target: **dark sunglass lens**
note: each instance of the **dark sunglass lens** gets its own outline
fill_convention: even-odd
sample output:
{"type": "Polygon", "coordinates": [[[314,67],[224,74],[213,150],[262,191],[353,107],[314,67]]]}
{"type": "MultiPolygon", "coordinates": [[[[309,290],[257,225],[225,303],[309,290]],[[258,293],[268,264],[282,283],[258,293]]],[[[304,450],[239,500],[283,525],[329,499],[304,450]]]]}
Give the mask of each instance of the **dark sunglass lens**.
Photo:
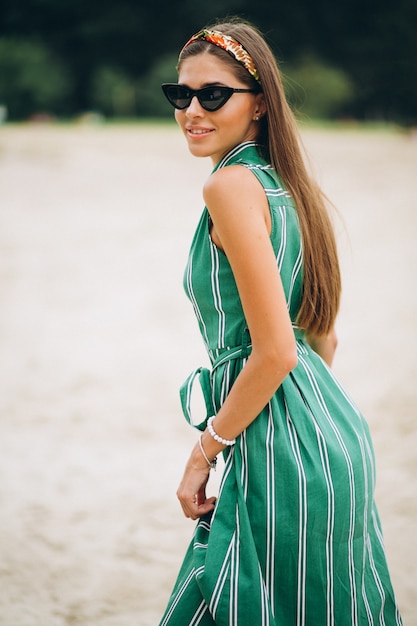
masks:
{"type": "Polygon", "coordinates": [[[189,107],[193,97],[197,96],[200,104],[206,111],[216,111],[222,107],[230,98],[234,92],[234,89],[228,87],[218,86],[208,87],[194,91],[183,85],[171,84],[163,84],[162,87],[164,93],[171,105],[180,110],[185,109],[189,107]]]}
{"type": "Polygon", "coordinates": [[[165,95],[173,106],[179,109],[183,109],[189,106],[191,98],[188,89],[181,86],[171,85],[164,88],[165,95]]]}
{"type": "Polygon", "coordinates": [[[201,104],[206,110],[213,111],[217,110],[222,107],[230,97],[233,91],[227,88],[221,87],[209,87],[201,90],[199,98],[201,104]]]}

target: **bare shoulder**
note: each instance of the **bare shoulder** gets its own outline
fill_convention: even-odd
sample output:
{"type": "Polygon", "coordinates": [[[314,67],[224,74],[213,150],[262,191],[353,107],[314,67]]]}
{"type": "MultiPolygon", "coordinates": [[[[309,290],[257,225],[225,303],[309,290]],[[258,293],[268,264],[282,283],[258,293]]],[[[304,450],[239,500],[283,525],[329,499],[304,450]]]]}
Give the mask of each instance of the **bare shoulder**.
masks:
{"type": "Polygon", "coordinates": [[[265,195],[263,188],[256,176],[246,167],[241,165],[231,165],[220,169],[210,176],[206,182],[203,189],[204,198],[214,200],[219,195],[236,196],[236,195],[245,197],[247,193],[248,195],[260,198],[265,195]]]}
{"type": "Polygon", "coordinates": [[[240,165],[231,165],[218,170],[212,174],[206,182],[203,189],[203,194],[205,202],[210,212],[216,213],[218,209],[222,211],[226,210],[235,211],[233,210],[258,209],[261,214],[266,215],[269,213],[267,199],[263,188],[260,182],[252,172],[247,167],[240,165]]]}
{"type": "Polygon", "coordinates": [[[228,254],[232,245],[240,243],[243,248],[248,246],[248,239],[253,240],[255,235],[263,233],[269,238],[272,226],[268,200],[262,185],[253,173],[247,168],[241,165],[231,165],[217,171],[208,179],[203,189],[204,200],[212,220],[211,235],[214,243],[228,254]]]}

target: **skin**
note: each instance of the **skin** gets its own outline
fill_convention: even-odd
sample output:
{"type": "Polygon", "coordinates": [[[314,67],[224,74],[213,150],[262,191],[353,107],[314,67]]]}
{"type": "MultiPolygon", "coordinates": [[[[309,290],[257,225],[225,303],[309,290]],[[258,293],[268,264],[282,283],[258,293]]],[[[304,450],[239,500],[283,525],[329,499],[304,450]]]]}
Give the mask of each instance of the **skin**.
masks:
{"type": "Polygon", "coordinates": [[[312,349],[320,355],[327,364],[331,367],[337,346],[338,342],[336,333],[334,327],[329,334],[325,336],[318,337],[313,335],[308,335],[307,340],[312,349]]]}
{"type": "MultiPolygon", "coordinates": [[[[216,171],[207,181],[202,192],[213,223],[211,234],[213,241],[226,255],[232,267],[252,341],[252,351],[245,366],[237,378],[227,398],[213,422],[214,429],[222,438],[233,439],[246,429],[266,405],[288,374],[297,364],[296,344],[282,284],[270,240],[271,222],[269,207],[264,190],[256,178],[246,167],[229,166],[216,171]]],[[[175,112],[175,117],[185,136],[191,153],[196,156],[211,158],[214,165],[237,144],[257,138],[259,122],[255,119],[265,114],[265,106],[262,94],[233,94],[227,103],[216,112],[204,111],[195,96],[187,109],[175,112]]],[[[194,520],[214,509],[215,498],[206,498],[206,486],[210,470],[197,442],[193,448],[177,492],[185,516],[194,520]]],[[[212,84],[241,88],[246,88],[220,59],[206,52],[183,61],[180,70],[178,82],[196,90],[212,84]]],[[[212,459],[224,449],[206,430],[202,435],[201,442],[208,458],[212,459]]],[[[331,342],[315,338],[317,348],[323,350],[328,358],[332,358],[331,342]]]]}

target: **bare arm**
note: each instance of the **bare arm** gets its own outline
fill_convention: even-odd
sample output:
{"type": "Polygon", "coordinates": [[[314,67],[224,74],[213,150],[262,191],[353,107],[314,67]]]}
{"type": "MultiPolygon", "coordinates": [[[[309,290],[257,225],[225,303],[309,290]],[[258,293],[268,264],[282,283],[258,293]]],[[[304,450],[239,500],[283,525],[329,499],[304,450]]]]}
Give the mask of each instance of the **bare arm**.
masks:
{"type": "Polygon", "coordinates": [[[328,335],[319,337],[311,335],[307,336],[307,340],[312,349],[320,355],[327,364],[331,367],[337,346],[337,336],[334,327],[328,335]]]}
{"type": "MultiPolygon", "coordinates": [[[[263,189],[251,172],[240,166],[230,166],[215,173],[206,184],[204,192],[205,200],[214,225],[213,239],[224,251],[231,265],[237,285],[251,336],[252,351],[245,366],[237,378],[227,398],[214,421],[214,428],[221,437],[232,440],[251,423],[266,405],[289,372],[295,367],[297,360],[295,338],[288,312],[283,287],[270,240],[270,217],[268,203],[263,189]]],[[[207,464],[197,444],[193,450],[177,493],[186,516],[194,519],[213,508],[213,500],[205,500],[205,485],[208,474],[207,464]],[[199,494],[197,503],[192,502],[195,494],[199,494]]],[[[215,441],[206,429],[202,437],[203,446],[208,457],[213,458],[225,447],[215,441]]]]}

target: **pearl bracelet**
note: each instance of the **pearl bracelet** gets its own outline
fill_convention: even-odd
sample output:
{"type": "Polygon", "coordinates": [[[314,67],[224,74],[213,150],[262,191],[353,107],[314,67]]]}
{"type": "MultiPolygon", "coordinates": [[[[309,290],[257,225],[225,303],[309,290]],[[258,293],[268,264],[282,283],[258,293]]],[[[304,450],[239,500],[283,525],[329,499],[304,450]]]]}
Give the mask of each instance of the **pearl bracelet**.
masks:
{"type": "Polygon", "coordinates": [[[207,423],[207,427],[210,434],[215,440],[223,445],[227,446],[231,446],[235,444],[236,443],[236,439],[230,440],[225,439],[219,436],[214,429],[212,423],[215,417],[216,416],[213,416],[208,419],[207,423]]]}
{"type": "Polygon", "coordinates": [[[211,461],[210,461],[205,452],[202,443],[202,434],[199,440],[199,446],[202,454],[204,458],[208,464],[209,468],[212,469],[216,470],[217,461],[217,457],[216,457],[211,461]]]}

